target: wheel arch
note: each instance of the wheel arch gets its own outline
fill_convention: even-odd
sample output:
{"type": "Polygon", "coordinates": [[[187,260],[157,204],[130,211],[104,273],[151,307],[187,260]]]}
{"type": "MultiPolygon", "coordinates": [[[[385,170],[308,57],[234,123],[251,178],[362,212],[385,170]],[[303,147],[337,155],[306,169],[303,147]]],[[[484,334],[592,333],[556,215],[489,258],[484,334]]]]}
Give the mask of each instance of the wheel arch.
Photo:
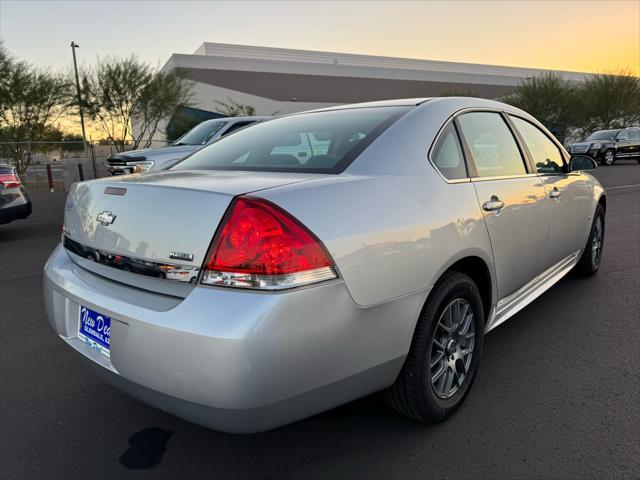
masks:
{"type": "Polygon", "coordinates": [[[483,259],[477,256],[467,256],[457,261],[450,266],[446,271],[456,271],[468,275],[474,282],[479,289],[483,305],[485,326],[488,321],[492,306],[493,292],[492,279],[489,267],[483,259]]]}
{"type": "Polygon", "coordinates": [[[436,284],[447,272],[454,271],[468,275],[474,282],[479,289],[483,305],[485,326],[490,317],[496,294],[496,287],[491,268],[491,264],[476,252],[472,253],[468,253],[460,257],[453,259],[445,265],[437,277],[436,284]]]}
{"type": "Polygon", "coordinates": [[[602,193],[599,198],[598,200],[598,204],[602,206],[606,214],[607,206],[607,201],[606,194],[604,193],[602,193]]]}

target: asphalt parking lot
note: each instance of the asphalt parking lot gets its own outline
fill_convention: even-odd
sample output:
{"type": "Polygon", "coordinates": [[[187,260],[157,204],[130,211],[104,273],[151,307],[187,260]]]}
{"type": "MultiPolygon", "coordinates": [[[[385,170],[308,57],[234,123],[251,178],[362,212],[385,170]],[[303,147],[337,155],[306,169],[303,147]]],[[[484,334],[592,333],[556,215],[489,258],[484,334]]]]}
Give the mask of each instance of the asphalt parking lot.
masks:
{"type": "Polygon", "coordinates": [[[44,262],[60,238],[64,197],[61,193],[34,193],[34,214],[27,220],[0,227],[0,478],[282,478],[640,478],[640,165],[629,163],[596,169],[595,174],[609,190],[604,262],[598,275],[588,280],[569,276],[505,324],[488,335],[479,375],[467,402],[450,421],[433,427],[414,423],[389,410],[377,394],[320,415],[271,432],[247,436],[228,435],[201,428],[143,404],[95,379],[48,326],[41,297],[41,273],[44,262]]]}

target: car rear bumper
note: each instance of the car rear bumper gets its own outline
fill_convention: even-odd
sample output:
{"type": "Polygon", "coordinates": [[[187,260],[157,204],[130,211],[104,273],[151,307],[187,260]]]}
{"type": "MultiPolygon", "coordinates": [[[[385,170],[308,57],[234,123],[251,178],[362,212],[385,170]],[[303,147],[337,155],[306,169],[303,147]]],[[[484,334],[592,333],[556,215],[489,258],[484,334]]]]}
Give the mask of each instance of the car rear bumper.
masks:
{"type": "Polygon", "coordinates": [[[26,201],[23,204],[9,207],[0,208],[0,224],[8,223],[12,221],[21,219],[25,219],[31,215],[32,211],[32,205],[30,201],[26,201]]]}
{"type": "Polygon", "coordinates": [[[244,433],[267,430],[325,410],[389,386],[398,374],[408,350],[416,320],[427,293],[422,291],[363,310],[354,303],[343,282],[337,281],[281,293],[262,293],[221,288],[197,287],[184,299],[169,299],[165,296],[128,287],[91,273],[74,263],[62,247],[57,247],[45,266],[44,299],[50,324],[62,339],[79,353],[109,383],[150,404],[191,421],[222,431],[244,433]],[[77,337],[80,304],[111,316],[111,355],[107,358],[77,337]]]}

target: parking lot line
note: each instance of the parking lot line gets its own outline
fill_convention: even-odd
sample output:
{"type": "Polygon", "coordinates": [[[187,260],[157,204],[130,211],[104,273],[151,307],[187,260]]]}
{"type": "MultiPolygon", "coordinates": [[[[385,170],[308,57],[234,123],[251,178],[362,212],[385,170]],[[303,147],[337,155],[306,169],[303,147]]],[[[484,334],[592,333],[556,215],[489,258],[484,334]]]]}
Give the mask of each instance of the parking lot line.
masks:
{"type": "Polygon", "coordinates": [[[610,187],[605,187],[606,190],[618,189],[622,188],[626,188],[639,187],[640,185],[640,184],[629,184],[631,185],[626,185],[610,187]]]}

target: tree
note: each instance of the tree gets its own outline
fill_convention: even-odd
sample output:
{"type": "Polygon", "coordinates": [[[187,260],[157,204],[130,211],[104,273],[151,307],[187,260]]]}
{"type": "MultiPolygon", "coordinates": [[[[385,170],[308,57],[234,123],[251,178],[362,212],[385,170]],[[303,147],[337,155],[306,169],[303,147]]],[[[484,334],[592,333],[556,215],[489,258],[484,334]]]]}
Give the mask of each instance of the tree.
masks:
{"type": "Polygon", "coordinates": [[[585,131],[591,131],[597,129],[606,129],[621,128],[640,123],[640,77],[634,76],[629,71],[621,70],[614,73],[605,73],[586,76],[580,94],[582,109],[581,114],[582,118],[579,126],[585,131]]]}
{"type": "Polygon", "coordinates": [[[12,157],[19,174],[24,173],[30,164],[32,144],[42,140],[54,128],[57,121],[68,108],[71,95],[70,85],[63,76],[36,68],[26,62],[15,61],[0,44],[0,115],[0,142],[4,143],[3,150],[12,157]]]}
{"type": "Polygon", "coordinates": [[[165,73],[161,72],[155,73],[143,91],[138,105],[136,109],[136,118],[140,126],[139,131],[133,136],[134,145],[138,146],[145,137],[144,149],[149,147],[161,121],[173,117],[180,107],[187,106],[191,101],[191,91],[178,70],[165,73]]]}
{"type": "Polygon", "coordinates": [[[536,118],[542,123],[562,142],[567,134],[569,129],[575,125],[578,115],[578,101],[577,89],[574,83],[564,78],[555,72],[546,72],[541,75],[526,79],[514,91],[511,95],[502,100],[508,103],[522,109],[536,118]]]}
{"type": "Polygon", "coordinates": [[[81,88],[84,106],[89,116],[96,121],[118,151],[122,151],[129,140],[135,150],[145,140],[144,147],[148,146],[156,132],[161,121],[173,115],[179,106],[188,104],[191,96],[190,85],[176,71],[166,72],[156,72],[147,64],[138,60],[134,55],[128,58],[109,57],[99,60],[96,68],[82,72],[81,88]],[[133,120],[138,125],[137,132],[132,129],[133,120]]]}
{"type": "Polygon", "coordinates": [[[253,106],[247,105],[243,105],[235,101],[229,97],[227,97],[227,101],[215,100],[215,104],[218,112],[226,116],[232,117],[239,116],[253,116],[256,114],[256,110],[253,106]]]}

